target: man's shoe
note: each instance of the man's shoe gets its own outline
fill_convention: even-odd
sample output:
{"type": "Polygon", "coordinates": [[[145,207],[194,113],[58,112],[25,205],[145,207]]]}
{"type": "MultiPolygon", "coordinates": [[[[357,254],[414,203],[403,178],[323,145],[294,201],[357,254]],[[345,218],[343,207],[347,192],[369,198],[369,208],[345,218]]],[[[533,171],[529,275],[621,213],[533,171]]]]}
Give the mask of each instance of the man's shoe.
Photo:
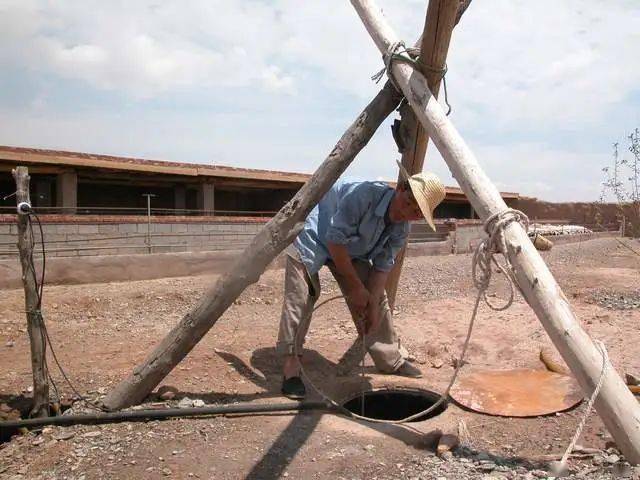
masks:
{"type": "Polygon", "coordinates": [[[301,378],[297,376],[294,376],[289,378],[283,379],[281,391],[283,395],[291,399],[295,400],[299,400],[303,399],[306,395],[306,389],[304,384],[301,378]]]}
{"type": "Polygon", "coordinates": [[[391,374],[395,375],[402,376],[413,378],[422,378],[423,376],[422,371],[417,367],[408,361],[406,359],[400,366],[400,367],[391,374]]]}

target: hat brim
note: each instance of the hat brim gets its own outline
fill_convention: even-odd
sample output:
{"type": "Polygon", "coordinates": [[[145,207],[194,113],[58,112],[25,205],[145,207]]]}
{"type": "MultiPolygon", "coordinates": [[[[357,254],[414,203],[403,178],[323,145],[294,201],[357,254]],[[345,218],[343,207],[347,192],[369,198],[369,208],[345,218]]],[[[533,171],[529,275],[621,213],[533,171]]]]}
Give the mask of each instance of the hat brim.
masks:
{"type": "Polygon", "coordinates": [[[421,211],[425,220],[434,232],[437,230],[434,223],[433,214],[425,198],[421,193],[420,184],[414,180],[409,177],[408,182],[412,192],[413,196],[421,211]]]}

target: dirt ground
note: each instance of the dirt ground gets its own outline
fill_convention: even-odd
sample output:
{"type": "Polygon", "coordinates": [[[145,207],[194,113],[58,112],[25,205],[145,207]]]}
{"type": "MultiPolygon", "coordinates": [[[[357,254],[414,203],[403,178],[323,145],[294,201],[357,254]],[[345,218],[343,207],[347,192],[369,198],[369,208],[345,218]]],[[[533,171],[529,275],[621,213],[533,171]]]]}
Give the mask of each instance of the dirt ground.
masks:
{"type": "MultiPolygon", "coordinates": [[[[247,415],[91,426],[53,427],[19,436],[0,444],[0,478],[84,479],[175,478],[230,479],[361,479],[408,478],[439,479],[478,478],[545,478],[536,457],[563,452],[574,433],[585,405],[560,414],[526,419],[504,418],[478,414],[451,403],[446,411],[434,419],[401,426],[361,423],[336,415],[318,413],[247,415]],[[434,431],[455,432],[462,420],[469,431],[466,447],[458,450],[453,458],[442,460],[433,455],[434,431]]],[[[201,297],[217,278],[195,277],[121,283],[45,287],[43,312],[58,357],[78,391],[97,399],[127,375],[201,297]]],[[[258,283],[247,289],[191,353],[162,383],[178,388],[179,394],[167,404],[173,406],[186,397],[213,405],[241,402],[289,402],[280,396],[280,362],[274,351],[281,305],[283,270],[265,272],[258,283]]],[[[369,386],[406,386],[441,391],[446,387],[465,336],[475,297],[470,278],[470,255],[410,258],[405,266],[394,323],[404,343],[425,374],[423,379],[409,379],[377,374],[367,358],[367,382],[369,386]]],[[[621,246],[615,238],[559,246],[543,254],[587,333],[604,342],[618,373],[640,373],[640,256],[621,246]]],[[[538,358],[541,347],[553,347],[532,310],[519,296],[513,306],[502,313],[481,308],[464,368],[544,368],[538,358]]],[[[305,347],[304,365],[314,382],[336,399],[345,399],[359,392],[363,385],[356,369],[350,376],[336,376],[336,363],[355,338],[355,330],[342,300],[329,303],[315,314],[305,347]]],[[[19,405],[20,396],[28,396],[31,383],[29,345],[25,324],[23,292],[19,290],[0,290],[0,404],[19,405]]],[[[572,463],[576,478],[638,477],[638,471],[623,464],[600,419],[592,413],[579,444],[603,450],[601,454],[572,463]]],[[[322,271],[323,299],[340,293],[328,272],[322,271]]],[[[74,396],[50,360],[53,376],[64,397],[74,396]]],[[[495,275],[498,299],[504,292],[504,280],[495,275]]],[[[640,243],[629,243],[640,253],[640,243]]]]}

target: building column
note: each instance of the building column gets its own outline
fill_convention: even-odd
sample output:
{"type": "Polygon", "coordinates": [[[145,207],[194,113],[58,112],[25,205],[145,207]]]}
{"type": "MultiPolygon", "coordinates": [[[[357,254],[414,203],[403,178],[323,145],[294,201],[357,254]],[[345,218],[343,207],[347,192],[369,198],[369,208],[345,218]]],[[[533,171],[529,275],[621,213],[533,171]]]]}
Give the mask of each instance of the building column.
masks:
{"type": "Polygon", "coordinates": [[[202,211],[205,211],[201,214],[206,215],[214,215],[214,184],[210,183],[204,183],[199,185],[198,189],[197,202],[197,208],[202,211]]]}
{"type": "Polygon", "coordinates": [[[36,179],[35,184],[35,200],[33,203],[35,207],[49,207],[53,206],[52,203],[51,192],[52,194],[52,186],[49,180],[36,179]]]}
{"type": "Polygon", "coordinates": [[[60,211],[60,213],[67,214],[75,214],[77,206],[77,173],[74,171],[67,171],[69,172],[64,172],[57,175],[56,184],[56,207],[63,207],[64,209],[60,211]]]}
{"type": "Polygon", "coordinates": [[[175,215],[183,215],[186,208],[186,187],[183,185],[176,185],[174,188],[174,209],[176,210],[175,215]]]}

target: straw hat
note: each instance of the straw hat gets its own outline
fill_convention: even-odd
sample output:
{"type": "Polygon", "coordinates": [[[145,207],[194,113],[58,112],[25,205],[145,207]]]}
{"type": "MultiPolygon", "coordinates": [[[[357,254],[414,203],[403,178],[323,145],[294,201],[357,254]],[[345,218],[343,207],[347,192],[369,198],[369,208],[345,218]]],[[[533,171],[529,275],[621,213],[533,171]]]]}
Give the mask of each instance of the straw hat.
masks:
{"type": "Polygon", "coordinates": [[[407,171],[401,163],[397,161],[400,171],[400,177],[401,181],[408,181],[411,190],[427,223],[434,231],[436,230],[433,219],[433,212],[438,205],[442,202],[446,194],[444,185],[435,174],[428,172],[420,173],[410,176],[407,171]]]}

